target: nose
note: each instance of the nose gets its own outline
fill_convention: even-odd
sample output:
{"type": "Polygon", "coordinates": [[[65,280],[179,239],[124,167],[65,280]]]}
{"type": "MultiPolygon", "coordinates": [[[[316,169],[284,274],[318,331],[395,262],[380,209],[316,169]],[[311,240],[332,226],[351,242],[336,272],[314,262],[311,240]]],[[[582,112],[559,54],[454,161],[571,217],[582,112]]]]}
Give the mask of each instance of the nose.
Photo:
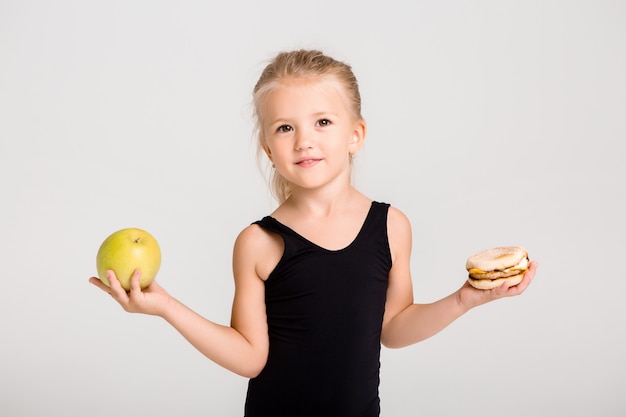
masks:
{"type": "Polygon", "coordinates": [[[296,131],[295,140],[295,149],[300,151],[313,148],[313,140],[311,134],[302,130],[296,131]]]}

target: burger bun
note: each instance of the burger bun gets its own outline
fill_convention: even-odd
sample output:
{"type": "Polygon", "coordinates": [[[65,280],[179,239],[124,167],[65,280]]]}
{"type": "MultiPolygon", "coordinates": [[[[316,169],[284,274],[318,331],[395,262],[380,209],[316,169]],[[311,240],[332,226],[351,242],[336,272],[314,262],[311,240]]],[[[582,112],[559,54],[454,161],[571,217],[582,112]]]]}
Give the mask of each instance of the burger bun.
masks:
{"type": "Polygon", "coordinates": [[[528,254],[525,248],[518,246],[502,246],[479,252],[471,256],[467,260],[466,265],[469,275],[468,280],[469,284],[478,289],[486,290],[496,288],[507,282],[512,286],[519,284],[523,279],[525,273],[528,268],[529,264],[528,254]]]}
{"type": "Polygon", "coordinates": [[[475,288],[483,290],[488,290],[500,287],[502,285],[506,282],[508,282],[510,286],[514,286],[520,283],[523,279],[525,272],[515,275],[511,276],[502,278],[490,279],[475,279],[471,277],[468,277],[469,284],[475,288]]]}

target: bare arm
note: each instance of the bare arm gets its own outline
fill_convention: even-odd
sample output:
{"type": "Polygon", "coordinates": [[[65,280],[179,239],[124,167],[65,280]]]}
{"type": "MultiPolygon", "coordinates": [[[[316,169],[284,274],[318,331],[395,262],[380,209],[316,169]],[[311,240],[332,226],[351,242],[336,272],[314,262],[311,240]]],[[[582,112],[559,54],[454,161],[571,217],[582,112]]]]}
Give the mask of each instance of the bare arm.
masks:
{"type": "Polygon", "coordinates": [[[233,269],[235,280],[235,289],[231,325],[227,326],[218,324],[206,319],[171,296],[155,282],[142,291],[139,286],[140,271],[136,271],[131,281],[131,289],[128,294],[121,286],[111,271],[109,273],[110,288],[94,277],[89,281],[110,294],[126,311],[161,316],[197,349],[209,359],[229,370],[246,377],[254,377],[261,371],[266,363],[269,345],[264,299],[264,283],[257,273],[257,261],[262,250],[255,251],[256,246],[263,243],[256,238],[260,236],[258,228],[247,228],[240,235],[235,244],[233,259],[233,269]]]}
{"type": "Polygon", "coordinates": [[[472,287],[466,282],[459,290],[436,302],[427,304],[414,304],[409,261],[411,249],[411,230],[409,220],[399,211],[390,209],[388,223],[388,229],[390,245],[392,251],[393,265],[389,275],[389,283],[382,335],[382,342],[386,347],[397,348],[414,344],[435,335],[472,308],[500,298],[522,294],[533,279],[537,266],[537,262],[532,262],[522,282],[516,286],[510,287],[506,283],[501,287],[491,290],[479,290],[472,287]]]}

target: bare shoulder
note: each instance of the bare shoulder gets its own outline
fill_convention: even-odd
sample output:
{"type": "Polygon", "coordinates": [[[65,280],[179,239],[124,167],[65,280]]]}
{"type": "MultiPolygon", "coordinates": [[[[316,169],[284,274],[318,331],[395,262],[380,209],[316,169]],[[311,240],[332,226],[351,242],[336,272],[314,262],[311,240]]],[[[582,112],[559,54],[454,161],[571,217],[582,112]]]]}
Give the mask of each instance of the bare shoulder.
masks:
{"type": "Polygon", "coordinates": [[[390,205],[389,209],[387,221],[388,235],[389,243],[393,258],[395,259],[398,255],[403,256],[407,255],[411,249],[412,234],[410,220],[402,211],[390,205]]]}
{"type": "Polygon", "coordinates": [[[268,231],[256,224],[252,224],[243,229],[239,234],[235,241],[233,257],[233,266],[236,270],[241,267],[249,270],[253,268],[259,278],[265,280],[276,266],[282,255],[284,245],[282,239],[276,234],[268,231]]]}
{"type": "Polygon", "coordinates": [[[393,206],[389,206],[388,215],[388,225],[390,226],[405,227],[410,226],[410,220],[402,211],[397,208],[393,206]]]}
{"type": "Polygon", "coordinates": [[[402,238],[402,236],[411,234],[411,226],[409,218],[400,210],[390,205],[388,213],[387,225],[390,238],[402,238]]]}

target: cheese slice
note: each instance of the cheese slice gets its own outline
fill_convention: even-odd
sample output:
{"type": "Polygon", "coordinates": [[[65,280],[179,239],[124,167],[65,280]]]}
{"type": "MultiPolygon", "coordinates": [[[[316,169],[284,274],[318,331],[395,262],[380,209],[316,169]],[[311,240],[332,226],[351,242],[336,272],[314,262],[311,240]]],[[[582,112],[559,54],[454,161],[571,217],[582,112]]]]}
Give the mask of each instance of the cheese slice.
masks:
{"type": "Polygon", "coordinates": [[[527,257],[525,257],[516,265],[512,267],[507,269],[506,271],[515,270],[524,270],[528,269],[529,263],[529,261],[527,257]]]}
{"type": "Polygon", "coordinates": [[[491,280],[504,278],[516,275],[521,273],[527,270],[529,265],[529,261],[526,257],[517,264],[511,267],[502,270],[484,271],[479,268],[471,268],[468,270],[470,279],[483,280],[491,280]]]}

